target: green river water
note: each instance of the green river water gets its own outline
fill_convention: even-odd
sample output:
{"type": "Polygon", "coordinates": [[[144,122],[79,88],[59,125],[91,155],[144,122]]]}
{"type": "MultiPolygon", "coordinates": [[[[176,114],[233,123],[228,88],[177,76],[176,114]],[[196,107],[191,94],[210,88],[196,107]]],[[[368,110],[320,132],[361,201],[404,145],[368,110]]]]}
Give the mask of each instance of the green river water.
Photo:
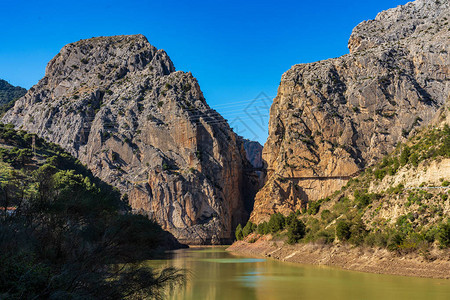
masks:
{"type": "Polygon", "coordinates": [[[167,299],[184,299],[207,300],[217,299],[238,300],[243,299],[247,300],[306,299],[369,299],[386,300],[393,299],[397,300],[406,299],[441,299],[450,300],[450,280],[429,279],[375,274],[348,271],[329,267],[292,264],[269,259],[260,259],[241,256],[226,252],[224,247],[196,248],[173,251],[170,259],[147,262],[154,267],[172,266],[186,270],[187,274],[187,281],[184,286],[175,288],[168,292],[167,299]]]}

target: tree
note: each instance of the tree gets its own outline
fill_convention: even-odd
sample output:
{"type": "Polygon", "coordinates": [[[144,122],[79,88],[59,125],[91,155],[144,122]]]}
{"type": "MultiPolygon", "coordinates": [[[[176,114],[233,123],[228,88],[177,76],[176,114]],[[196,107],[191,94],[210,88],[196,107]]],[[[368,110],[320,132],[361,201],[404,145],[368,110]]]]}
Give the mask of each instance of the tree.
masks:
{"type": "Polygon", "coordinates": [[[242,226],[240,223],[236,228],[235,232],[235,236],[237,240],[242,240],[244,236],[243,235],[242,230],[242,226]]]}
{"type": "Polygon", "coordinates": [[[345,241],[349,239],[351,235],[350,226],[346,221],[340,220],[342,221],[339,221],[336,227],[336,235],[341,241],[345,241]]]}
{"type": "Polygon", "coordinates": [[[269,231],[272,233],[274,233],[280,231],[284,229],[285,222],[285,218],[283,214],[279,213],[274,213],[276,214],[272,214],[269,220],[268,227],[269,231]]]}
{"type": "Polygon", "coordinates": [[[305,235],[306,231],[306,227],[302,220],[298,220],[300,219],[296,219],[292,221],[288,227],[288,232],[287,234],[288,238],[287,243],[290,244],[298,243],[298,241],[302,239],[305,235]]]}
{"type": "Polygon", "coordinates": [[[254,224],[251,222],[249,220],[242,230],[242,234],[244,238],[245,237],[252,233],[254,230],[254,224]]]}
{"type": "Polygon", "coordinates": [[[450,247],[450,221],[449,219],[445,225],[445,223],[441,224],[438,234],[438,240],[442,248],[443,247],[450,247]]]}
{"type": "Polygon", "coordinates": [[[268,224],[267,222],[263,222],[259,224],[258,223],[257,230],[258,234],[265,235],[269,233],[268,224]]]}
{"type": "Polygon", "coordinates": [[[409,159],[410,153],[410,148],[406,145],[405,145],[401,153],[400,158],[400,164],[403,166],[407,164],[409,159]]]}

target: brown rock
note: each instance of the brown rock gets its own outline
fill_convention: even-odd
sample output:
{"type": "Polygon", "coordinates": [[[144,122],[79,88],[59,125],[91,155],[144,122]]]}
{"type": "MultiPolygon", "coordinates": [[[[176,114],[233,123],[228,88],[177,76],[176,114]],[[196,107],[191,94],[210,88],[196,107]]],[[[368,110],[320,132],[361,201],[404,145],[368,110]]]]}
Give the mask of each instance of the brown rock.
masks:
{"type": "Polygon", "coordinates": [[[449,1],[419,0],[381,13],[372,21],[363,22],[355,28],[349,41],[350,54],[339,58],[294,66],[282,76],[278,92],[270,111],[269,136],[263,151],[263,158],[268,164],[267,183],[257,195],[251,219],[258,223],[269,218],[270,214],[279,211],[285,214],[307,206],[309,202],[326,197],[343,186],[348,179],[367,166],[373,164],[413,133],[417,126],[427,124],[449,96],[450,50],[448,25],[449,1]]]}

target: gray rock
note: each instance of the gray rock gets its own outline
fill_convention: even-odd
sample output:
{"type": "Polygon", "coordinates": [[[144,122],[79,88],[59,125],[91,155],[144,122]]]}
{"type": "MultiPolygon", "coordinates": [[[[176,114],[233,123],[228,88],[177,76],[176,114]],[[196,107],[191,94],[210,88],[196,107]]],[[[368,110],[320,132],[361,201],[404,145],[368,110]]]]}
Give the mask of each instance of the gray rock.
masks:
{"type": "Polygon", "coordinates": [[[278,92],[270,111],[269,136],[263,151],[263,159],[268,163],[268,175],[266,184],[256,197],[252,220],[258,222],[268,219],[269,215],[275,212],[289,213],[307,206],[309,202],[326,197],[346,184],[347,180],[366,167],[372,165],[418,129],[431,121],[436,113],[449,97],[450,62],[449,23],[450,13],[448,1],[420,0],[379,13],[375,20],[362,22],[354,30],[349,41],[350,54],[338,58],[307,64],[295,65],[282,76],[278,92]]]}
{"type": "Polygon", "coordinates": [[[45,76],[4,116],[3,121],[39,135],[52,142],[59,144],[91,169],[96,176],[119,188],[128,200],[133,210],[155,219],[181,242],[192,244],[203,244],[228,242],[233,236],[233,227],[249,218],[245,206],[253,202],[253,196],[244,186],[247,182],[244,166],[248,164],[241,142],[232,131],[224,119],[207,105],[196,79],[189,73],[177,71],[165,51],[156,49],[141,35],[128,36],[98,37],[66,45],[48,64],[45,76]]]}

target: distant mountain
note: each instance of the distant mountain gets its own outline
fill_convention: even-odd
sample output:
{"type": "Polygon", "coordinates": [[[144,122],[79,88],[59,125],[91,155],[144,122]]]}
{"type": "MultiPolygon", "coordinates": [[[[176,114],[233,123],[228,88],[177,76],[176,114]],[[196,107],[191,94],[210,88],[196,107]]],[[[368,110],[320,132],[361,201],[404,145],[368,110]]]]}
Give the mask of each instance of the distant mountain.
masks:
{"type": "Polygon", "coordinates": [[[8,109],[12,107],[15,101],[16,100],[25,95],[27,91],[26,89],[18,86],[14,86],[8,83],[7,81],[0,79],[0,115],[4,115],[2,114],[8,110],[8,109]]]}
{"type": "Polygon", "coordinates": [[[17,99],[25,95],[27,91],[26,89],[18,86],[14,86],[8,83],[7,81],[0,79],[0,104],[5,104],[9,102],[17,99]]]}

